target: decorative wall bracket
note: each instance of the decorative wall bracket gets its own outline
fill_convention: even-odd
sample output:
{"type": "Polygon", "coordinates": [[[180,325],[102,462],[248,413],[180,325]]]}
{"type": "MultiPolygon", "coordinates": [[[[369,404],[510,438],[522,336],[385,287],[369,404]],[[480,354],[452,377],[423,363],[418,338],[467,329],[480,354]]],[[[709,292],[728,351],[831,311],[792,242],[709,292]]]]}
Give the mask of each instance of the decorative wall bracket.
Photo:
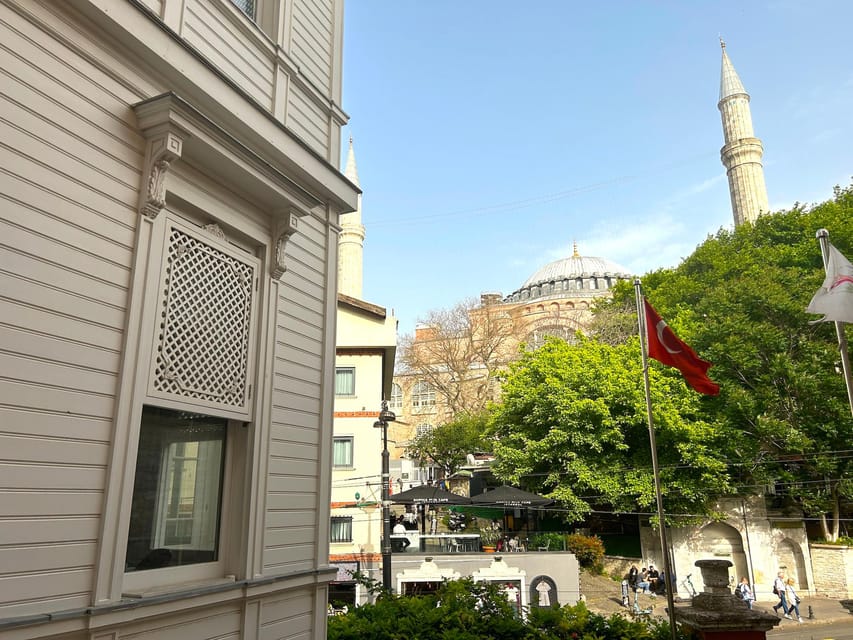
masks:
{"type": "Polygon", "coordinates": [[[152,220],[156,218],[165,206],[166,185],[166,177],[170,164],[181,157],[183,143],[183,139],[171,131],[149,139],[140,198],[140,213],[152,220]]]}
{"type": "Polygon", "coordinates": [[[270,269],[272,278],[278,279],[286,272],[285,257],[285,250],[287,241],[297,230],[299,217],[294,209],[289,209],[276,216],[277,221],[275,226],[273,238],[275,246],[272,256],[271,265],[270,269]]]}

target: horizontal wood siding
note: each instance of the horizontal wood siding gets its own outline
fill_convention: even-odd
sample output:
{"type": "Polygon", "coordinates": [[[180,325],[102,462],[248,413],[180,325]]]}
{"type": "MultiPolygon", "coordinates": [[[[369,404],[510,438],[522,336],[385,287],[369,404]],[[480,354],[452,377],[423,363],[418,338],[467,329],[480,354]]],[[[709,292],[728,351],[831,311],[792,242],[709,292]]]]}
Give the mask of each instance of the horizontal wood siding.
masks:
{"type": "Polygon", "coordinates": [[[324,157],[326,157],[329,149],[329,118],[322,108],[312,101],[307,93],[294,82],[289,93],[286,125],[297,135],[324,157]]]}
{"type": "Polygon", "coordinates": [[[242,614],[240,608],[230,605],[213,608],[204,608],[168,616],[160,616],[155,621],[142,619],[138,622],[124,625],[120,632],[120,639],[126,640],[221,640],[241,638],[242,614]]]}
{"type": "Polygon", "coordinates": [[[301,591],[282,598],[271,599],[263,603],[260,614],[260,628],[258,636],[259,640],[293,640],[310,639],[316,637],[313,633],[313,616],[309,613],[314,609],[315,603],[314,592],[306,591],[301,591]]]}
{"type": "Polygon", "coordinates": [[[272,48],[261,47],[259,39],[248,37],[237,24],[231,21],[216,4],[207,0],[186,0],[183,31],[182,36],[204,56],[247,93],[267,109],[272,109],[272,99],[275,74],[272,48]]]}
{"type": "Polygon", "coordinates": [[[331,95],[332,62],[334,19],[334,0],[297,0],[293,3],[292,20],[291,55],[297,62],[302,73],[325,95],[331,95]]]}
{"type": "Polygon", "coordinates": [[[299,230],[287,245],[286,259],[287,267],[280,289],[276,334],[274,391],[269,454],[269,474],[267,482],[267,515],[263,571],[269,573],[284,573],[312,568],[315,552],[316,510],[318,502],[320,421],[322,413],[323,333],[325,308],[326,235],[322,223],[310,216],[300,220],[299,230]]]}
{"type": "Polygon", "coordinates": [[[128,104],[136,98],[102,71],[5,6],[0,4],[0,180],[3,184],[0,195],[0,618],[91,605],[91,592],[107,469],[137,216],[136,207],[144,147],[128,104]]]}

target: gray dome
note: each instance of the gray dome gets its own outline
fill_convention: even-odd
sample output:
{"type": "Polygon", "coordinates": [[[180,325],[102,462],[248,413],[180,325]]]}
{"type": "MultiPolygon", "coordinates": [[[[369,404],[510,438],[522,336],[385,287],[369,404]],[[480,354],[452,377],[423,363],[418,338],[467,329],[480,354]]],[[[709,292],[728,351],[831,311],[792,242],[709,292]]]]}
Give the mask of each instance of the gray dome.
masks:
{"type": "Polygon", "coordinates": [[[600,295],[604,291],[609,290],[617,281],[631,278],[630,271],[618,264],[602,257],[580,256],[576,249],[572,256],[554,261],[544,266],[531,275],[519,289],[508,296],[505,300],[511,302],[555,297],[600,295]]]}
{"type": "Polygon", "coordinates": [[[605,258],[574,255],[567,258],[563,258],[550,263],[541,268],[528,278],[522,286],[522,288],[537,284],[559,280],[581,278],[593,276],[618,276],[622,278],[629,278],[630,274],[627,269],[605,258]]]}

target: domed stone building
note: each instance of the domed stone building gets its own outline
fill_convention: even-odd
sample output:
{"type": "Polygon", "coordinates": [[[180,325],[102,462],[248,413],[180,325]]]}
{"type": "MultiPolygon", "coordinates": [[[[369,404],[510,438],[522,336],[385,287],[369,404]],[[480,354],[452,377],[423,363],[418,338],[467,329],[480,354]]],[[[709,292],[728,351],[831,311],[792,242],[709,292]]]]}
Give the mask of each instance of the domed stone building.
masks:
{"type": "MultiPolygon", "coordinates": [[[[527,279],[521,287],[501,300],[500,306],[517,318],[522,340],[534,348],[540,345],[547,334],[571,340],[577,330],[583,331],[591,318],[591,308],[595,298],[609,297],[611,288],[618,282],[632,277],[626,268],[606,258],[581,256],[575,243],[572,255],[549,263],[539,269],[527,279]]],[[[481,298],[481,304],[486,305],[494,303],[497,297],[485,293],[481,298]]]]}
{"type": "MultiPolygon", "coordinates": [[[[479,300],[461,304],[452,309],[435,313],[400,346],[389,406],[398,416],[398,426],[406,425],[408,429],[397,442],[402,443],[465,412],[475,413],[500,394],[495,375],[518,355],[521,344],[534,349],[542,345],[547,335],[573,341],[577,331],[585,331],[592,317],[592,308],[596,299],[610,296],[612,287],[619,281],[633,277],[627,269],[606,258],[581,255],[575,243],[572,255],[546,264],[533,273],[518,289],[505,296],[500,293],[482,293],[479,300]]],[[[399,447],[392,454],[392,473],[400,490],[432,479],[433,470],[418,468],[413,461],[399,460],[404,448],[399,447]]]]}

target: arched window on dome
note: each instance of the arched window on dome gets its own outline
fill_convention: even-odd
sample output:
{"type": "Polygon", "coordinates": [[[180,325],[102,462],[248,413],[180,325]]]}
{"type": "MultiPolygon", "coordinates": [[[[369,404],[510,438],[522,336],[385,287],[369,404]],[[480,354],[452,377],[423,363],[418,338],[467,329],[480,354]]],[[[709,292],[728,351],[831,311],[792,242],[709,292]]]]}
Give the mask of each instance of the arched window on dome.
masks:
{"type": "Polygon", "coordinates": [[[594,277],[589,279],[589,287],[592,291],[593,290],[597,289],[597,279],[594,277]]]}
{"type": "Polygon", "coordinates": [[[550,294],[551,290],[551,285],[548,283],[544,283],[542,286],[542,295],[546,295],[550,294]]]}
{"type": "Polygon", "coordinates": [[[412,409],[414,413],[430,412],[435,405],[435,390],[432,385],[425,381],[417,381],[413,386],[411,395],[412,409]]]}
{"type": "Polygon", "coordinates": [[[403,404],[403,393],[401,385],[396,383],[392,383],[391,392],[388,405],[390,409],[394,410],[394,409],[398,410],[402,408],[403,404]]]}
{"type": "Polygon", "coordinates": [[[576,286],[576,287],[578,290],[582,290],[583,288],[583,282],[582,278],[578,278],[575,280],[576,286]]]}

